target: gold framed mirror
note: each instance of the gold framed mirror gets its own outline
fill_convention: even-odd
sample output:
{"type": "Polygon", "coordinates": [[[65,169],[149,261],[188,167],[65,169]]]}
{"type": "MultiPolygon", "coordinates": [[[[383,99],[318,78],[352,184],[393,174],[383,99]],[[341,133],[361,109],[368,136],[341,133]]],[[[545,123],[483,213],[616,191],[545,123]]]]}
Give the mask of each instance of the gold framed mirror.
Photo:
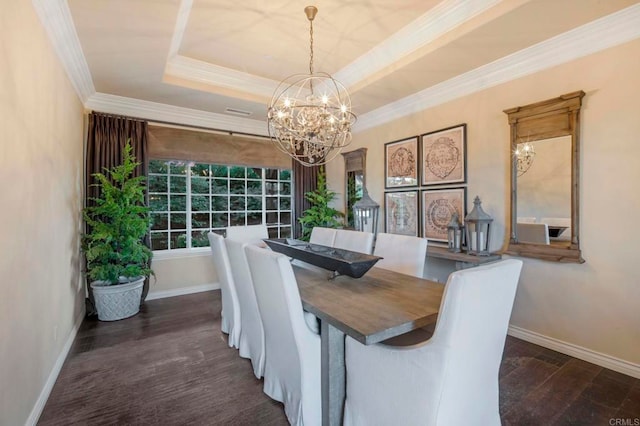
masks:
{"type": "Polygon", "coordinates": [[[511,176],[510,239],[506,254],[536,258],[550,261],[583,263],[579,242],[579,183],[580,113],[584,91],[577,91],[551,99],[505,110],[510,127],[511,176]]]}
{"type": "Polygon", "coordinates": [[[365,184],[366,170],[366,156],[367,148],[361,148],[348,152],[342,152],[345,163],[345,227],[348,229],[354,229],[353,205],[362,198],[365,184]]]}

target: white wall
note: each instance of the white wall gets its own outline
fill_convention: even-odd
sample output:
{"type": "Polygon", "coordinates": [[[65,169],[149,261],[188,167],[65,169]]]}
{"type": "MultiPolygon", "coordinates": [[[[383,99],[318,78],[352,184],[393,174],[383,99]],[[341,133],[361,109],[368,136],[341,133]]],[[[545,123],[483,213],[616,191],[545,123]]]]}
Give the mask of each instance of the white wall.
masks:
{"type": "MultiPolygon", "coordinates": [[[[383,143],[467,122],[468,136],[468,208],[476,194],[482,198],[484,210],[495,218],[494,250],[504,248],[508,239],[509,191],[509,129],[505,109],[547,99],[578,90],[585,90],[581,128],[582,140],[581,175],[580,179],[581,245],[586,264],[562,264],[526,259],[511,320],[512,325],[634,364],[640,369],[640,316],[638,306],[640,295],[637,242],[640,238],[636,217],[640,207],[640,40],[632,42],[443,104],[357,134],[349,150],[367,146],[367,187],[372,198],[382,203],[384,190],[383,173],[383,143]]],[[[329,187],[343,188],[343,162],[338,160],[328,165],[329,187]]]]}
{"type": "Polygon", "coordinates": [[[83,170],[83,109],[29,1],[2,1],[0,5],[0,195],[2,234],[0,265],[0,425],[21,425],[36,420],[42,406],[36,407],[36,402],[44,403],[56,374],[84,312],[84,298],[79,261],[79,240],[81,221],[83,170]]]}

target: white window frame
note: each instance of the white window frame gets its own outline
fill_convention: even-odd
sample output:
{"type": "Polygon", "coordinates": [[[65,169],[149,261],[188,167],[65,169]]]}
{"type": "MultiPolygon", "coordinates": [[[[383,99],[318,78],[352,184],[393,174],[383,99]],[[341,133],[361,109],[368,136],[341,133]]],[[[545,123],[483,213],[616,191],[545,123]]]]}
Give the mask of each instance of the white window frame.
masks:
{"type": "MultiPolygon", "coordinates": [[[[165,161],[168,165],[178,165],[186,167],[186,173],[182,175],[172,174],[170,168],[164,173],[149,172],[149,177],[156,176],[162,176],[167,178],[167,192],[149,192],[149,196],[160,195],[167,197],[167,211],[151,211],[151,214],[167,214],[167,228],[160,230],[152,230],[151,234],[167,233],[168,239],[168,249],[153,250],[154,259],[161,259],[210,255],[210,247],[192,247],[192,233],[201,230],[223,230],[230,225],[232,213],[244,213],[246,223],[248,214],[258,212],[258,210],[247,210],[247,196],[258,197],[258,194],[247,194],[248,181],[261,182],[261,189],[262,217],[261,223],[266,225],[268,229],[278,229],[278,237],[282,236],[280,231],[288,229],[288,237],[293,234],[293,171],[289,169],[279,169],[267,167],[260,168],[261,174],[260,179],[247,177],[247,170],[252,168],[239,165],[232,165],[192,162],[187,163],[175,161],[165,161]],[[208,211],[209,217],[209,225],[213,225],[212,214],[217,213],[227,213],[227,226],[223,227],[193,228],[192,223],[192,215],[197,212],[192,211],[192,196],[205,194],[192,194],[192,178],[198,176],[192,174],[192,167],[197,164],[213,166],[218,165],[227,167],[227,177],[217,177],[210,174],[209,179],[227,179],[227,211],[214,211],[211,203],[208,211]],[[173,176],[184,176],[186,180],[186,223],[186,248],[171,248],[171,195],[183,195],[183,193],[171,193],[171,180],[173,176]],[[233,180],[240,180],[244,182],[244,210],[231,210],[231,184],[233,180]],[[289,183],[289,195],[281,195],[279,190],[274,194],[267,194],[267,183],[274,183],[278,188],[284,183],[289,183]],[[232,167],[245,167],[245,178],[232,178],[230,171],[232,167]],[[266,170],[278,170],[277,179],[266,179],[266,170]],[[276,225],[267,223],[268,213],[275,213],[278,219],[276,225]],[[267,210],[267,198],[276,198],[276,208],[267,210]],[[289,209],[281,209],[281,198],[289,198],[289,209]],[[280,218],[283,213],[290,215],[290,222],[286,224],[281,222],[280,218]],[[281,180],[281,173],[285,170],[289,171],[289,180],[281,180]]],[[[208,195],[209,199],[216,195],[225,195],[214,193],[210,184],[208,195]]],[[[159,159],[152,159],[149,161],[164,161],[159,159]]]]}

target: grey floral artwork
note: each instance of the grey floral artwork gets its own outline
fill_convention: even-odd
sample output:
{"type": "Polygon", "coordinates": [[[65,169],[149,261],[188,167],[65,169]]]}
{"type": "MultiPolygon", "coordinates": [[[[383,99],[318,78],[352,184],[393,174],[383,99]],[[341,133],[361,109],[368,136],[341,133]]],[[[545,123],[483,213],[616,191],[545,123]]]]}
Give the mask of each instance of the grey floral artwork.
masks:
{"type": "Polygon", "coordinates": [[[386,231],[388,233],[414,236],[418,236],[419,225],[418,224],[418,191],[407,191],[403,192],[389,192],[385,194],[386,231]]]}

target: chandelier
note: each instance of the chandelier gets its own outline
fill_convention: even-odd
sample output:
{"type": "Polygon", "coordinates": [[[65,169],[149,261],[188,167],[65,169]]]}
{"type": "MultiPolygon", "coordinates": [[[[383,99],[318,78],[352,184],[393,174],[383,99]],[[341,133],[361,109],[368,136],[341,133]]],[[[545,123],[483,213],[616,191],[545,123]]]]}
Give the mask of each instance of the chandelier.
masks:
{"type": "Polygon", "coordinates": [[[313,6],[307,6],[304,11],[310,23],[310,51],[309,74],[296,74],[288,77],[279,84],[274,93],[268,107],[268,126],[269,136],[279,149],[305,166],[312,166],[324,164],[331,160],[346,146],[351,142],[351,126],[356,122],[356,116],[351,110],[350,97],[345,87],[326,73],[313,71],[313,21],[318,9],[313,6]]]}
{"type": "Polygon", "coordinates": [[[518,144],[516,149],[515,154],[517,165],[517,176],[519,177],[526,173],[532,165],[535,155],[535,151],[533,145],[528,142],[518,144]]]}

